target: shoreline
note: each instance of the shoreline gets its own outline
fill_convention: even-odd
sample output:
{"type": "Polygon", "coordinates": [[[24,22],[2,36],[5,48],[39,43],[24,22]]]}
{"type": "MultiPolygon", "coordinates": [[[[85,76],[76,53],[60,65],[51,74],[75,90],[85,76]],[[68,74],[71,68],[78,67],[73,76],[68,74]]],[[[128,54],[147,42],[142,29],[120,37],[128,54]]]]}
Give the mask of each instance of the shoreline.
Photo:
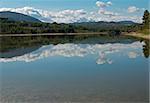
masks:
{"type": "Polygon", "coordinates": [[[150,35],[145,35],[141,33],[132,32],[130,33],[123,33],[123,35],[128,36],[130,36],[143,39],[150,40],[150,35]]]}
{"type": "MultiPolygon", "coordinates": [[[[79,35],[77,36],[82,35],[104,35],[109,33],[106,32],[91,32],[87,33],[47,33],[33,34],[0,34],[0,37],[14,37],[21,36],[19,37],[23,36],[21,37],[26,36],[72,36],[79,35]]],[[[132,32],[128,33],[126,32],[124,32],[120,35],[127,36],[131,36],[137,38],[145,39],[150,40],[150,35],[145,35],[141,33],[132,32]]]]}
{"type": "Polygon", "coordinates": [[[15,36],[68,36],[81,35],[103,35],[108,33],[106,32],[90,32],[88,33],[46,33],[32,34],[0,34],[0,37],[15,36]]]}

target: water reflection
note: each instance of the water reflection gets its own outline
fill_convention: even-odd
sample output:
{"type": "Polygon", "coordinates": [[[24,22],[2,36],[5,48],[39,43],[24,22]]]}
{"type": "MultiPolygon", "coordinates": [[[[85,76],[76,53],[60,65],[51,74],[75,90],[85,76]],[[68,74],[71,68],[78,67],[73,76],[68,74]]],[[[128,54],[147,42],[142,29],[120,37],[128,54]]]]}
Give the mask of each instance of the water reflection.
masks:
{"type": "Polygon", "coordinates": [[[50,36],[22,37],[3,37],[1,38],[0,55],[0,62],[9,62],[20,61],[29,62],[37,60],[44,58],[47,58],[53,56],[74,57],[84,57],[87,55],[97,55],[97,58],[96,63],[99,64],[112,64],[113,60],[107,55],[112,54],[119,53],[122,55],[126,55],[130,58],[135,58],[142,55],[144,54],[145,58],[148,58],[150,53],[149,52],[150,47],[149,45],[149,41],[143,40],[145,41],[138,42],[140,41],[134,38],[122,37],[110,37],[98,35],[94,35],[96,36],[62,36],[56,37],[58,36],[50,36]],[[143,54],[142,53],[140,50],[143,50],[143,54]]]}
{"type": "Polygon", "coordinates": [[[143,53],[146,59],[147,58],[148,58],[150,54],[150,42],[147,40],[146,40],[144,45],[143,46],[143,53]]]}
{"type": "Polygon", "coordinates": [[[7,38],[3,39],[3,44],[0,48],[1,55],[0,59],[0,63],[2,67],[0,70],[2,72],[1,79],[1,87],[0,91],[1,95],[0,101],[4,103],[10,103],[13,101],[16,103],[33,103],[37,100],[37,103],[42,103],[46,101],[46,103],[53,102],[59,103],[66,102],[82,102],[86,103],[91,102],[91,103],[102,102],[121,102],[119,101],[128,102],[138,102],[140,103],[147,102],[149,98],[148,91],[149,90],[148,86],[149,82],[148,61],[144,56],[149,57],[149,45],[144,41],[140,41],[135,39],[127,38],[114,38],[96,37],[92,38],[72,37],[71,39],[47,37],[45,38],[37,37],[39,38],[22,37],[24,38],[13,37],[15,38],[7,38]]]}
{"type": "Polygon", "coordinates": [[[18,56],[10,58],[0,58],[0,62],[12,62],[17,61],[30,62],[45,58],[51,57],[53,56],[70,57],[84,57],[88,55],[96,55],[97,57],[96,63],[99,64],[112,64],[113,62],[112,58],[111,58],[108,56],[117,53],[121,55],[126,55],[130,58],[135,58],[139,56],[142,56],[142,52],[139,50],[142,50],[143,42],[142,43],[137,41],[130,44],[125,44],[117,43],[111,44],[113,43],[101,44],[76,44],[70,43],[62,44],[52,45],[54,44],[43,46],[37,50],[34,51],[30,53],[25,54],[21,56],[18,56]]]}
{"type": "Polygon", "coordinates": [[[41,47],[39,46],[34,46],[30,47],[23,48],[13,49],[6,52],[2,52],[1,51],[0,58],[10,58],[24,55],[25,54],[31,53],[31,52],[35,51],[41,47]]]}

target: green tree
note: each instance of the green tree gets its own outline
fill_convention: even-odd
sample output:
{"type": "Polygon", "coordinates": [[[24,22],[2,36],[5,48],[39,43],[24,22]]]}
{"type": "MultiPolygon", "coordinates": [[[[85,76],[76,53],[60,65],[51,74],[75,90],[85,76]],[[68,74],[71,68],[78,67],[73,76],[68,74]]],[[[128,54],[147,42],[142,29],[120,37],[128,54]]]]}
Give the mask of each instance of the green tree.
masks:
{"type": "Polygon", "coordinates": [[[148,10],[145,10],[143,17],[143,24],[144,28],[149,28],[150,18],[150,14],[148,10]]]}

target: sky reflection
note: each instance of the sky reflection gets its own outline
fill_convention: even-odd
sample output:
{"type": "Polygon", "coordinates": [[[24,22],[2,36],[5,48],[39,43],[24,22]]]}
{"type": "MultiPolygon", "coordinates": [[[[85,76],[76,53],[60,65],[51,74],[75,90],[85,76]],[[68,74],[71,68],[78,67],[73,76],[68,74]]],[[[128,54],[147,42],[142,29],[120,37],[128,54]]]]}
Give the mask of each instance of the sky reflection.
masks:
{"type": "Polygon", "coordinates": [[[74,57],[84,57],[88,55],[97,55],[97,58],[96,63],[99,64],[111,64],[114,62],[111,57],[107,56],[117,53],[121,55],[121,56],[125,55],[132,59],[137,57],[139,56],[143,56],[142,51],[139,51],[142,50],[143,42],[142,43],[138,41],[130,44],[124,44],[118,43],[110,44],[112,43],[102,44],[77,44],[69,43],[65,44],[51,45],[53,44],[49,45],[43,46],[37,50],[34,51],[30,53],[25,54],[21,56],[18,56],[10,58],[0,58],[0,62],[14,62],[18,61],[27,62],[32,62],[41,59],[54,56],[53,57],[57,56],[62,57],[69,57],[67,58],[74,57]],[[139,50],[137,50],[138,48],[139,50]]]}

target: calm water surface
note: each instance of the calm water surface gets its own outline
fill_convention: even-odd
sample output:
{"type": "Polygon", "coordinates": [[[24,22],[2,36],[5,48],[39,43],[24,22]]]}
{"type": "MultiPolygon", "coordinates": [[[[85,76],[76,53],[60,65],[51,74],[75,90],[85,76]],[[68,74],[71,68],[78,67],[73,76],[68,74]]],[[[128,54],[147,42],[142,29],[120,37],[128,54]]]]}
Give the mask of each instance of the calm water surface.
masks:
{"type": "Polygon", "coordinates": [[[100,39],[93,39],[86,40],[76,43],[72,43],[70,42],[62,44],[52,44],[30,47],[16,49],[1,53],[0,64],[1,66],[0,70],[1,74],[0,85],[1,86],[0,91],[0,99],[1,103],[66,103],[70,102],[85,103],[89,102],[93,103],[98,102],[98,103],[105,102],[113,102],[118,103],[122,102],[135,103],[148,103],[149,93],[148,94],[149,88],[149,73],[148,62],[149,58],[146,58],[143,50],[143,46],[145,43],[138,40],[131,40],[129,39],[122,42],[104,42],[100,39]]]}

